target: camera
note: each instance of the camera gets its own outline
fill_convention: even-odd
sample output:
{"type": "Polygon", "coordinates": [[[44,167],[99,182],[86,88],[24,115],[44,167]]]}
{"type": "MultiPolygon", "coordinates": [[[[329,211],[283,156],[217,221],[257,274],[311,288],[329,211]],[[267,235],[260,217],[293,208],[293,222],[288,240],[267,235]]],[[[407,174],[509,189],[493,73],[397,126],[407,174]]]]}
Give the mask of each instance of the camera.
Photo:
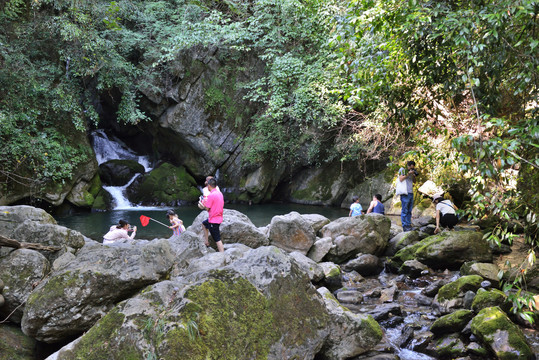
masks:
{"type": "Polygon", "coordinates": [[[418,171],[414,169],[411,169],[410,172],[413,172],[414,175],[417,176],[419,175],[418,171]]]}

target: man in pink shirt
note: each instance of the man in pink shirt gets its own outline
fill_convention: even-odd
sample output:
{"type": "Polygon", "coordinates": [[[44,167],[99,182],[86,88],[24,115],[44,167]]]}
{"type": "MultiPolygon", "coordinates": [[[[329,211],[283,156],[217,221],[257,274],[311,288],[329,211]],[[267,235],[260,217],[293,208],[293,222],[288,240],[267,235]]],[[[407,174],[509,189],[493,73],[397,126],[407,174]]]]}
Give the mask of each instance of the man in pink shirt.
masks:
{"type": "Polygon", "coordinates": [[[223,194],[218,190],[216,180],[212,178],[208,180],[208,186],[210,193],[203,203],[204,206],[207,211],[209,216],[207,220],[203,221],[203,225],[205,240],[205,245],[209,247],[208,234],[208,230],[216,244],[219,252],[224,252],[224,248],[220,236],[220,231],[219,229],[220,225],[223,221],[223,215],[224,201],[223,194]]]}

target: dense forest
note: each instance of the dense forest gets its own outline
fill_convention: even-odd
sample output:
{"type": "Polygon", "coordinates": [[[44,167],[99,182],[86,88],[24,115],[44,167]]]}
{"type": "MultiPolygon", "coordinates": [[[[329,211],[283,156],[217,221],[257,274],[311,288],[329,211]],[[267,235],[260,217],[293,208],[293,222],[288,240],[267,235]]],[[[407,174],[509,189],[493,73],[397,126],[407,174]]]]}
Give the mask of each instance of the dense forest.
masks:
{"type": "MultiPolygon", "coordinates": [[[[145,109],[143,95],[158,90],[156,85],[182,51],[196,47],[216,47],[229,63],[252,55],[264,64],[263,76],[248,82],[230,82],[233,67],[206,92],[206,102],[239,123],[245,120],[220,88],[235,87],[258,111],[249,118],[249,131],[245,136],[246,162],[295,162],[301,146],[313,166],[332,161],[358,161],[380,159],[395,163],[411,158],[447,191],[456,184],[467,190],[465,213],[470,219],[494,221],[493,231],[486,235],[494,242],[510,241],[523,232],[531,246],[538,246],[539,178],[539,2],[531,0],[450,0],[438,1],[402,0],[203,0],[123,1],[3,0],[0,4],[0,185],[3,190],[15,186],[38,188],[68,181],[76,167],[93,155],[75,139],[82,138],[105,117],[113,117],[118,123],[133,124],[156,121],[145,109]]],[[[534,251],[530,252],[529,263],[535,262],[534,251]]]]}

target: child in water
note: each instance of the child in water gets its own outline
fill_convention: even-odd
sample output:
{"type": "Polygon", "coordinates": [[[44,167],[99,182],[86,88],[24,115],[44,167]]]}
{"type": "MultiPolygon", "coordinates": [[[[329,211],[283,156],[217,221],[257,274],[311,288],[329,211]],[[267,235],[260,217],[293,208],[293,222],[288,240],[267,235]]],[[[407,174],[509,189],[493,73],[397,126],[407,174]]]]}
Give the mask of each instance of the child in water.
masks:
{"type": "Polygon", "coordinates": [[[179,235],[185,231],[185,228],[183,224],[183,221],[179,219],[176,213],[172,210],[168,210],[167,213],[167,217],[168,217],[171,224],[172,225],[168,227],[173,230],[173,236],[179,235]]]}

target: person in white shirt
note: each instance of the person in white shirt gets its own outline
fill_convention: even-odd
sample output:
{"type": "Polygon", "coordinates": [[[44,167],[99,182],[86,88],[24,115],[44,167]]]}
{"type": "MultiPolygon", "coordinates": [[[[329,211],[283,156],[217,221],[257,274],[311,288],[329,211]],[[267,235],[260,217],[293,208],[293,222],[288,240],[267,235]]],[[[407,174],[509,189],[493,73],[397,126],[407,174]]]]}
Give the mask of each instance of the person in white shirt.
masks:
{"type": "Polygon", "coordinates": [[[441,231],[439,226],[446,227],[452,230],[458,222],[458,218],[456,214],[457,207],[449,200],[444,200],[441,195],[434,195],[433,202],[436,207],[436,227],[434,231],[435,234],[441,231]]]}
{"type": "Polygon", "coordinates": [[[135,225],[132,230],[129,228],[129,224],[123,220],[119,220],[119,225],[112,225],[108,233],[104,235],[103,240],[103,245],[109,245],[120,240],[125,239],[134,239],[137,229],[135,225]],[[133,231],[131,235],[128,234],[129,231],[133,231]]]}

